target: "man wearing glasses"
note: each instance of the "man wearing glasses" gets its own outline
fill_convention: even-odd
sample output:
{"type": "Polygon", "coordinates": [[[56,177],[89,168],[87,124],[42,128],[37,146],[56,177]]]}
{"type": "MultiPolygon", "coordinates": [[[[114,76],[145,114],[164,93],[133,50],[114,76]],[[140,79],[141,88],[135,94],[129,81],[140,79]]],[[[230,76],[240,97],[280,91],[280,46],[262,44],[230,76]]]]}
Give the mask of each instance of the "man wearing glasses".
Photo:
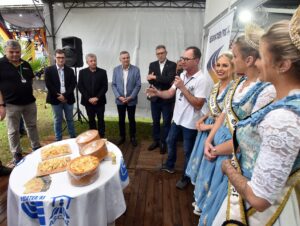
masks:
{"type": "Polygon", "coordinates": [[[196,126],[196,122],[201,116],[205,115],[208,111],[206,100],[212,87],[213,83],[209,76],[204,76],[199,69],[199,65],[201,54],[199,48],[193,46],[187,48],[181,58],[182,64],[184,71],[180,76],[176,76],[174,83],[170,89],[163,91],[161,91],[153,87],[147,89],[147,94],[151,96],[157,96],[166,99],[176,95],[175,106],[173,116],[173,121],[167,138],[168,156],[167,160],[162,166],[161,170],[171,173],[176,172],[174,171],[177,155],[176,145],[179,136],[181,132],[183,136],[183,146],[185,158],[183,173],[182,178],[177,182],[176,187],[180,189],[184,189],[189,184],[190,180],[185,174],[186,167],[190,157],[197,133],[196,126]]]}
{"type": "Polygon", "coordinates": [[[1,94],[0,107],[1,116],[0,121],[4,118],[6,113],[7,122],[8,138],[11,151],[13,155],[13,165],[17,164],[22,158],[22,149],[20,143],[20,136],[19,132],[20,118],[23,117],[31,144],[33,150],[39,149],[40,145],[37,127],[37,109],[34,96],[33,95],[32,81],[34,77],[32,69],[29,63],[21,59],[21,47],[17,40],[8,40],[5,45],[5,56],[0,59],[0,90],[1,94]]]}
{"type": "MultiPolygon", "coordinates": [[[[153,97],[148,99],[151,101],[151,111],[153,123],[152,132],[153,142],[148,148],[149,152],[160,146],[160,153],[165,154],[167,149],[166,144],[166,138],[170,129],[173,110],[175,100],[174,96],[168,99],[164,99],[159,97],[153,97]],[[163,125],[161,130],[160,124],[161,114],[163,118],[163,125]]],[[[148,82],[158,90],[168,90],[171,86],[174,80],[176,72],[176,63],[168,60],[166,57],[167,53],[166,49],[164,45],[158,45],[156,48],[156,55],[158,60],[149,64],[149,72],[147,78],[148,82]]]]}
{"type": "Polygon", "coordinates": [[[45,83],[48,90],[46,102],[51,104],[54,118],[54,129],[56,141],[62,140],[62,131],[63,111],[65,116],[67,124],[68,131],[71,138],[76,137],[73,119],[73,105],[75,102],[74,91],[76,84],[76,78],[73,70],[65,65],[65,54],[63,50],[57,49],[55,52],[55,58],[56,64],[46,68],[45,73],[45,83]]]}

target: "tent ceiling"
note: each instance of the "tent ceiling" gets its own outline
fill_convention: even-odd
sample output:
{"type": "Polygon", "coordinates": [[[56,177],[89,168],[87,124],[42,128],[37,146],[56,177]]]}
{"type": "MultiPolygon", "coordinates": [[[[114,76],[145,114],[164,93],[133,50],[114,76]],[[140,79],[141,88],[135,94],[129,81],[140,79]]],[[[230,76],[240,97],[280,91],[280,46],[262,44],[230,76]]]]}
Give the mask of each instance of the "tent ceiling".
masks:
{"type": "Polygon", "coordinates": [[[40,16],[44,15],[43,14],[43,7],[42,5],[32,6],[28,5],[26,6],[22,5],[18,6],[14,6],[8,5],[10,6],[1,6],[0,9],[1,14],[5,21],[9,23],[10,25],[10,29],[24,30],[44,27],[43,20],[40,16]]]}
{"type": "Polygon", "coordinates": [[[65,8],[196,8],[205,9],[205,6],[206,0],[179,1],[133,1],[127,0],[123,1],[111,0],[43,0],[43,2],[48,3],[63,3],[63,4],[65,8]]]}

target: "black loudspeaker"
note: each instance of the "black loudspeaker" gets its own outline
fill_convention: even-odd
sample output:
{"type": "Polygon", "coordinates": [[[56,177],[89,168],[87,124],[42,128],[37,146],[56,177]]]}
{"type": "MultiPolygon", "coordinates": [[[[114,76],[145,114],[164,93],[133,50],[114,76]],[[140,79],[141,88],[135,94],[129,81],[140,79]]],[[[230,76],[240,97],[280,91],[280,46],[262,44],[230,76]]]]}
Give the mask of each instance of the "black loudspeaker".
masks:
{"type": "Polygon", "coordinates": [[[80,38],[74,37],[64,37],[66,38],[62,38],[62,47],[65,53],[65,58],[66,60],[65,64],[70,67],[81,67],[83,66],[82,49],[82,42],[80,38]]]}

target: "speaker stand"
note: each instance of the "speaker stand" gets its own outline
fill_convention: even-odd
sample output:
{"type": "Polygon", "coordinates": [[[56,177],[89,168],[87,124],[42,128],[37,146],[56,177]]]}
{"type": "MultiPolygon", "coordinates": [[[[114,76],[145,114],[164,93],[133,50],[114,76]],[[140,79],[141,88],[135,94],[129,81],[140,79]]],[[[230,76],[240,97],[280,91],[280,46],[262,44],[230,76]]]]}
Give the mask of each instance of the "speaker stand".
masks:
{"type": "MultiPolygon", "coordinates": [[[[73,119],[77,116],[78,121],[82,124],[83,124],[84,120],[87,124],[88,123],[88,119],[86,118],[82,112],[79,107],[79,101],[78,92],[79,92],[77,84],[76,85],[76,90],[75,88],[76,98],[76,104],[77,108],[75,113],[73,115],[73,119]]],[[[75,73],[77,79],[77,67],[75,67],[75,73]]],[[[67,127],[67,126],[66,124],[62,131],[64,131],[67,127]]]]}
{"type": "MultiPolygon", "coordinates": [[[[79,107],[79,101],[78,92],[79,92],[77,84],[76,85],[76,103],[77,109],[73,116],[74,119],[77,114],[77,117],[78,121],[82,124],[83,122],[83,118],[85,122],[88,123],[88,120],[87,119],[83,114],[79,107]]],[[[77,67],[75,67],[75,73],[77,79],[77,67]]]]}

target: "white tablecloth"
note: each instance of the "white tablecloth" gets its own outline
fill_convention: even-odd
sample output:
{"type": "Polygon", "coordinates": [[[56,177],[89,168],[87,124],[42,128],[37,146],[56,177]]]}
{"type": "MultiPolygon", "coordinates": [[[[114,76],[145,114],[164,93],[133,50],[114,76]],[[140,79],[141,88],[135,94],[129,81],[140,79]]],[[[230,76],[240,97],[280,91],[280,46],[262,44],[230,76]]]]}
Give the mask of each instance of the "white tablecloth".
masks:
{"type": "MultiPolygon", "coordinates": [[[[127,170],[123,160],[122,154],[118,147],[111,143],[107,145],[108,151],[115,152],[117,165],[113,165],[111,161],[105,160],[101,162],[99,167],[100,173],[99,178],[91,185],[80,187],[76,187],[71,185],[66,171],[51,175],[52,182],[48,191],[44,192],[28,194],[23,194],[24,190],[24,184],[36,175],[38,163],[41,161],[40,149],[34,152],[24,158],[21,163],[16,166],[11,174],[9,181],[7,208],[7,217],[9,226],[50,225],[61,226],[65,225],[72,226],[105,226],[109,223],[113,222],[126,210],[126,206],[123,193],[123,189],[127,186],[129,182],[127,170]]],[[[57,144],[62,144],[66,143],[70,144],[72,151],[71,159],[79,155],[79,150],[74,138],[54,143],[57,144]]]]}

